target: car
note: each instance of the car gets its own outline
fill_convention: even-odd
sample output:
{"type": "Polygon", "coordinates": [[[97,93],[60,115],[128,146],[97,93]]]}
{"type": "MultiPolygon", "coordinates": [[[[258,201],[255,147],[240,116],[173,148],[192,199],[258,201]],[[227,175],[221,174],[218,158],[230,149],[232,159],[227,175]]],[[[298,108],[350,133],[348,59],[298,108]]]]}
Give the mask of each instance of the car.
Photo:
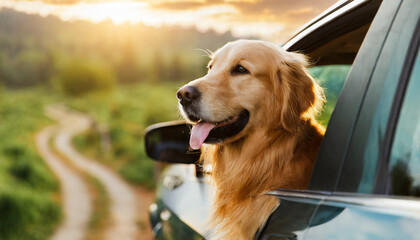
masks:
{"type": "MultiPolygon", "coordinates": [[[[266,194],[279,198],[281,203],[254,237],[259,240],[294,239],[420,239],[420,57],[419,53],[420,33],[420,5],[418,0],[355,0],[338,2],[306,25],[283,46],[286,50],[303,52],[313,60],[315,76],[321,70],[345,67],[345,74],[329,74],[328,78],[318,79],[326,89],[327,99],[325,125],[328,121],[324,139],[320,148],[309,186],[307,190],[274,189],[266,194]]],[[[146,150],[149,157],[157,161],[169,163],[161,177],[156,202],[150,206],[150,219],[156,239],[206,239],[211,230],[207,229],[206,220],[210,210],[213,190],[210,182],[211,166],[199,165],[200,151],[188,151],[190,126],[181,120],[149,126],[145,135],[146,150]]]]}

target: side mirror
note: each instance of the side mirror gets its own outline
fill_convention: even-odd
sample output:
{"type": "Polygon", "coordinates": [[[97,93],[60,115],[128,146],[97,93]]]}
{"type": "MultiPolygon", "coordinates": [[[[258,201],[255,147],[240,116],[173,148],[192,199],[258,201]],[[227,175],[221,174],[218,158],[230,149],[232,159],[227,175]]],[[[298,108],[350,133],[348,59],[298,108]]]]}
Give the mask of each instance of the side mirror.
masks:
{"type": "Polygon", "coordinates": [[[145,138],[145,142],[146,152],[149,157],[157,161],[171,163],[177,163],[194,164],[199,160],[201,152],[198,150],[190,151],[189,145],[190,131],[190,125],[183,121],[175,121],[171,122],[168,122],[151,125],[146,129],[145,138]]]}

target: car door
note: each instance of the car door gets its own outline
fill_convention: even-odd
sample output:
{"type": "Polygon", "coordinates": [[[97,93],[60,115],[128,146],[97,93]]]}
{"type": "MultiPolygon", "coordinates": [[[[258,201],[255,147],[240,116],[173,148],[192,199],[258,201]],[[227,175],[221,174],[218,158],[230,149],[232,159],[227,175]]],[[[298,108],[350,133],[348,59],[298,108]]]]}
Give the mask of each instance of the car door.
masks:
{"type": "MultiPolygon", "coordinates": [[[[339,201],[331,201],[335,198],[334,193],[348,149],[349,144],[351,141],[358,118],[366,97],[378,59],[400,6],[401,1],[384,1],[381,5],[359,51],[339,97],[327,129],[326,134],[317,159],[311,180],[310,186],[307,191],[295,191],[280,189],[269,193],[281,199],[281,205],[276,209],[264,228],[258,235],[258,239],[302,239],[313,234],[312,229],[318,226],[323,226],[327,223],[332,221],[347,211],[346,205],[339,205],[339,201]],[[332,202],[331,206],[324,203],[327,202],[332,202]]],[[[363,19],[365,15],[358,16],[363,19]]]]}
{"type": "Polygon", "coordinates": [[[419,106],[420,80],[419,40],[420,36],[420,6],[416,0],[406,0],[398,4],[398,12],[393,21],[382,50],[375,65],[368,88],[362,104],[340,172],[339,179],[335,181],[334,192],[324,196],[320,194],[315,196],[320,203],[312,219],[308,230],[305,235],[305,239],[420,239],[418,228],[420,224],[420,179],[420,112],[419,106]],[[326,213],[342,211],[332,218],[319,224],[320,219],[325,218],[326,213]]]}

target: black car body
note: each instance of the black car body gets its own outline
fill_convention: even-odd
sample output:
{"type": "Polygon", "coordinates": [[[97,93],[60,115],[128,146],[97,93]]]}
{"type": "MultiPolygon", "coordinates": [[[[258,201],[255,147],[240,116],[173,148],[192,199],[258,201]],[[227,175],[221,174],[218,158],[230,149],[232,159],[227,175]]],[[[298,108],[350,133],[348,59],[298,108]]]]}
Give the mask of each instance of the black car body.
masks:
{"type": "MultiPolygon", "coordinates": [[[[283,46],[288,50],[302,52],[310,56],[316,66],[345,64],[351,66],[328,124],[325,136],[316,161],[309,188],[304,191],[274,189],[267,193],[281,199],[281,203],[254,238],[267,240],[284,239],[420,239],[420,58],[418,54],[420,34],[420,2],[416,0],[391,0],[375,1],[353,0],[337,3],[307,25],[283,46]]],[[[156,203],[149,208],[155,239],[201,239],[207,237],[206,220],[210,208],[212,192],[207,173],[212,170],[194,163],[198,158],[199,152],[185,153],[188,147],[189,127],[180,121],[151,126],[146,135],[146,147],[149,155],[156,160],[183,164],[173,164],[163,173],[156,203]]]]}

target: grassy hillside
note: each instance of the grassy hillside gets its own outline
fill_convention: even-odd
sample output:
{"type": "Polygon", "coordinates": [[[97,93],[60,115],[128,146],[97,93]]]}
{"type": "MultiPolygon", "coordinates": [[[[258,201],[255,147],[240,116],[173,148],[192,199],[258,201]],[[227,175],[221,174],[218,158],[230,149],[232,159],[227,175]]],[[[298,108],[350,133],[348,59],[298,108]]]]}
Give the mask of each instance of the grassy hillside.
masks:
{"type": "Polygon", "coordinates": [[[42,89],[33,90],[9,91],[0,90],[0,186],[0,239],[46,239],[52,232],[60,217],[60,208],[58,202],[58,196],[59,186],[53,174],[47,167],[36,151],[34,143],[34,133],[44,126],[52,122],[43,115],[43,105],[55,99],[42,89]]]}
{"type": "Polygon", "coordinates": [[[0,90],[0,166],[0,220],[0,233],[1,239],[46,239],[52,232],[60,220],[59,187],[57,180],[37,153],[34,141],[34,134],[44,126],[55,123],[44,115],[44,106],[49,103],[58,102],[64,102],[73,108],[90,114],[97,122],[107,124],[111,141],[111,148],[108,154],[101,148],[98,133],[95,129],[80,136],[75,140],[76,144],[80,149],[114,167],[125,178],[135,184],[139,184],[150,188],[154,187],[153,172],[153,162],[148,159],[144,149],[143,134],[146,127],[151,124],[162,121],[172,120],[178,118],[176,106],[175,93],[179,84],[170,83],[160,84],[139,83],[135,85],[125,86],[117,86],[112,90],[97,91],[78,97],[65,96],[43,88],[18,90],[0,90]]]}

